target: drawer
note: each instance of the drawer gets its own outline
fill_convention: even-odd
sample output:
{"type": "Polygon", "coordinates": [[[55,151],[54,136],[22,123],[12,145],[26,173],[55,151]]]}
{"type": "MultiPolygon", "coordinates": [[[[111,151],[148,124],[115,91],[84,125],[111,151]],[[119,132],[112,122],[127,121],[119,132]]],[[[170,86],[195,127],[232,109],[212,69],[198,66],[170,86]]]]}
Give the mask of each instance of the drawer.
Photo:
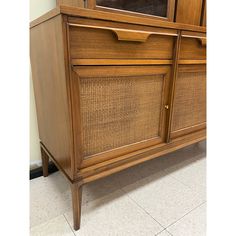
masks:
{"type": "Polygon", "coordinates": [[[191,59],[198,60],[206,60],[206,38],[204,34],[182,34],[181,40],[180,55],[179,59],[184,60],[193,60],[191,59]]]}
{"type": "Polygon", "coordinates": [[[173,30],[171,34],[169,30],[163,31],[163,29],[153,28],[153,31],[146,31],[130,27],[130,25],[126,28],[118,26],[114,23],[110,26],[99,24],[83,24],[69,23],[69,31],[70,51],[71,59],[142,59],[172,59],[173,55],[173,48],[176,34],[173,30]]]}

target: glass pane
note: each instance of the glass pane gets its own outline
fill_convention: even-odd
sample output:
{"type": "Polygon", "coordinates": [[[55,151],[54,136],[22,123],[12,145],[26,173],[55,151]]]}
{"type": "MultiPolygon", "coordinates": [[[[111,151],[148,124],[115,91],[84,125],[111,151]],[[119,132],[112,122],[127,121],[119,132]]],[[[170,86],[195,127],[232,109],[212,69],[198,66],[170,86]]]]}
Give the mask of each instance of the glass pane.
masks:
{"type": "Polygon", "coordinates": [[[167,10],[168,0],[97,0],[97,5],[100,6],[108,7],[113,8],[130,11],[142,13],[152,15],[164,17],[167,17],[167,10]]]}

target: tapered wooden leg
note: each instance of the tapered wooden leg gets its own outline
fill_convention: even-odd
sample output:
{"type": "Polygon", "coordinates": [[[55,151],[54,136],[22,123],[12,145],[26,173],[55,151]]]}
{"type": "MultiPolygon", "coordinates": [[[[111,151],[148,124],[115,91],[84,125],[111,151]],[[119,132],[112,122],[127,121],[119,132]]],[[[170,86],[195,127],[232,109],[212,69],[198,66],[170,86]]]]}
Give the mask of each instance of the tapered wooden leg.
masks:
{"type": "Polygon", "coordinates": [[[43,176],[46,177],[48,176],[48,170],[49,158],[47,154],[43,149],[41,146],[41,150],[42,164],[43,172],[43,176]]]}
{"type": "Polygon", "coordinates": [[[74,226],[74,230],[76,230],[80,229],[81,214],[81,210],[82,194],[82,186],[81,186],[77,184],[71,184],[72,200],[73,214],[74,226]]]}

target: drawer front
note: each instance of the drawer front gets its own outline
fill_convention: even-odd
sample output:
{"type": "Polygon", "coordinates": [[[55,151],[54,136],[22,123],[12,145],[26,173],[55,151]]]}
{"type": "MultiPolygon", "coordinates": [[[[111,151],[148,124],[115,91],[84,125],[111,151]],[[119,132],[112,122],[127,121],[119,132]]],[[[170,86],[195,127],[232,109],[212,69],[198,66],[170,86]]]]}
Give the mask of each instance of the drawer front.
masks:
{"type": "Polygon", "coordinates": [[[169,83],[170,67],[166,66],[101,66],[78,66],[74,67],[73,96],[76,101],[77,116],[75,121],[79,127],[79,132],[80,136],[78,141],[79,153],[85,165],[89,164],[93,160],[99,161],[106,160],[115,156],[124,154],[164,142],[165,137],[166,113],[165,105],[168,99],[168,89],[169,83]]]}
{"type": "Polygon", "coordinates": [[[182,37],[181,40],[180,54],[179,59],[186,60],[206,60],[206,38],[204,37],[196,37],[189,35],[182,37]]]}
{"type": "Polygon", "coordinates": [[[159,32],[155,29],[157,31],[144,31],[132,29],[132,27],[122,28],[118,28],[114,23],[112,27],[108,26],[96,25],[76,24],[70,23],[69,26],[70,54],[72,59],[142,59],[172,59],[175,34],[171,35],[163,33],[163,30],[159,32]]]}

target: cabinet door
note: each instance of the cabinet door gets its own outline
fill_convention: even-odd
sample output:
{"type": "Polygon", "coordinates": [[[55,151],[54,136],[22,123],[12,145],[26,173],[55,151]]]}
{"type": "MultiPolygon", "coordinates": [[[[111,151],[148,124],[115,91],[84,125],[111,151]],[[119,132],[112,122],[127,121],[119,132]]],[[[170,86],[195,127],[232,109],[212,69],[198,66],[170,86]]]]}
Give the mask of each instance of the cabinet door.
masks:
{"type": "Polygon", "coordinates": [[[88,2],[88,7],[90,8],[119,13],[126,14],[138,15],[144,17],[148,17],[152,16],[159,17],[164,20],[168,20],[167,19],[172,21],[174,17],[175,1],[176,0],[128,0],[130,1],[122,0],[87,0],[88,2]]]}
{"type": "Polygon", "coordinates": [[[77,152],[77,159],[82,160],[82,166],[86,166],[118,156],[133,152],[143,148],[164,142],[166,133],[166,116],[165,105],[168,101],[168,94],[170,66],[78,66],[74,67],[73,86],[73,106],[75,110],[74,126],[78,135],[76,142],[77,152]]]}
{"type": "Polygon", "coordinates": [[[200,25],[202,9],[202,4],[203,0],[178,0],[177,3],[176,18],[176,22],[181,23],[195,25],[200,25]]]}
{"type": "Polygon", "coordinates": [[[176,80],[174,100],[173,107],[173,112],[171,134],[171,138],[173,138],[196,131],[206,128],[206,65],[191,65],[193,66],[186,65],[179,66],[179,67],[178,75],[176,80]]]}

